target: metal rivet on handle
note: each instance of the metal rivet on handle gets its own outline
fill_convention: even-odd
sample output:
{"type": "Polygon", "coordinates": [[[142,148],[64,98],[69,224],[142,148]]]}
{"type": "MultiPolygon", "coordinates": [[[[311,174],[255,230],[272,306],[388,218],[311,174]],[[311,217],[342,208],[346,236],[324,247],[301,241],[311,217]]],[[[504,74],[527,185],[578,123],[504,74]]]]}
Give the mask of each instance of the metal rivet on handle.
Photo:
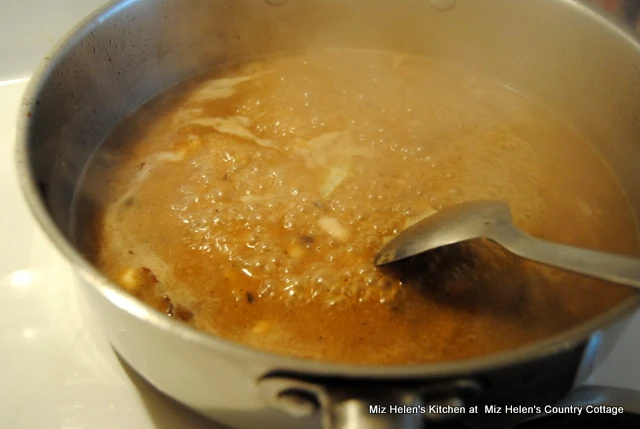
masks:
{"type": "Polygon", "coordinates": [[[300,390],[292,389],[278,393],[276,400],[279,408],[291,415],[297,417],[305,417],[313,415],[320,407],[320,405],[313,394],[300,390]]]}

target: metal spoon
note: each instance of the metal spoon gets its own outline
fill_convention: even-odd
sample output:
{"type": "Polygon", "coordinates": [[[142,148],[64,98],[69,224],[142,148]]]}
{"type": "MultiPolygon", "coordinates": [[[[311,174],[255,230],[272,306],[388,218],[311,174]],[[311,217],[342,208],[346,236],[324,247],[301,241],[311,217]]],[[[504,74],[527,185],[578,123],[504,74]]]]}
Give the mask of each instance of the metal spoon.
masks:
{"type": "Polygon", "coordinates": [[[373,260],[377,266],[405,259],[430,250],[478,238],[487,238],[497,243],[509,251],[521,257],[547,265],[607,281],[640,289],[640,259],[583,249],[541,240],[524,233],[513,224],[510,210],[507,204],[497,201],[474,201],[460,204],[433,214],[402,232],[382,248],[373,260]]]}

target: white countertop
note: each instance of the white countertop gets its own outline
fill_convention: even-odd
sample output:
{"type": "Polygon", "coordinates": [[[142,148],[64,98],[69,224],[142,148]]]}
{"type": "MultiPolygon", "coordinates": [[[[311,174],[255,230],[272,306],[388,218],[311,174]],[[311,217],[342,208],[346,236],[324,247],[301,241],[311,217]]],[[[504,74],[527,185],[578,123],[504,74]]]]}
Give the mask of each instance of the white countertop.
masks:
{"type": "MultiPolygon", "coordinates": [[[[0,191],[4,205],[0,227],[0,374],[0,414],[3,428],[51,429],[112,428],[160,429],[213,427],[201,418],[161,395],[123,368],[96,323],[90,310],[78,296],[70,267],[37,228],[23,200],[17,183],[13,153],[17,112],[23,92],[33,70],[58,40],[78,21],[105,2],[101,0],[5,0],[0,3],[0,191]]],[[[640,372],[635,368],[640,359],[640,313],[638,313],[612,354],[599,368],[589,382],[596,384],[640,390],[640,372]]]]}

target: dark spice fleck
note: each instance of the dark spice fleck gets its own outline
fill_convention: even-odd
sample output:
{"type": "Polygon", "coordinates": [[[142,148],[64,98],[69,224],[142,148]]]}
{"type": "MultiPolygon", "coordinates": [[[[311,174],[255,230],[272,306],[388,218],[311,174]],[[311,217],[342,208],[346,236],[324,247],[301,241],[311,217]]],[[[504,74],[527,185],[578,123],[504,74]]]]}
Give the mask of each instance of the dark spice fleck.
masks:
{"type": "Polygon", "coordinates": [[[246,298],[248,303],[251,304],[256,301],[252,293],[248,292],[246,292],[246,298]]]}
{"type": "Polygon", "coordinates": [[[143,280],[143,284],[151,286],[155,285],[159,283],[156,277],[153,272],[149,269],[145,267],[144,266],[141,270],[144,277],[143,280]]]}
{"type": "Polygon", "coordinates": [[[134,205],[136,201],[135,198],[136,197],[131,197],[124,201],[125,206],[130,206],[134,205]]]}
{"type": "Polygon", "coordinates": [[[131,255],[134,255],[134,252],[131,250],[130,250],[127,252],[131,255]]]}
{"type": "Polygon", "coordinates": [[[163,302],[165,306],[165,313],[170,317],[174,316],[173,315],[173,305],[170,299],[167,295],[164,295],[163,300],[163,302]]]}
{"type": "Polygon", "coordinates": [[[179,319],[185,322],[187,322],[193,319],[193,313],[189,310],[182,306],[178,304],[174,308],[173,314],[179,319]]]}
{"type": "Polygon", "coordinates": [[[315,241],[314,238],[306,235],[302,235],[300,238],[300,241],[304,244],[310,244],[314,242],[315,241]]]}

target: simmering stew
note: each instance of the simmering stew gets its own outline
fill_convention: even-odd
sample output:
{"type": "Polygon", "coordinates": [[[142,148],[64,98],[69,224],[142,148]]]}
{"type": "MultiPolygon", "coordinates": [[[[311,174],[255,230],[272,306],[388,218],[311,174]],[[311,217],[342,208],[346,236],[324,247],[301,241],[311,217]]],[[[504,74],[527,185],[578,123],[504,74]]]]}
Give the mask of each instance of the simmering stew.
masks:
{"type": "Polygon", "coordinates": [[[414,364],[477,357],[520,346],[565,330],[608,309],[629,295],[625,289],[525,262],[487,243],[478,242],[436,253],[389,270],[378,270],[371,261],[382,244],[407,226],[444,207],[468,200],[499,199],[510,203],[517,224],[532,235],[558,242],[635,256],[639,250],[635,218],[614,174],[579,135],[539,105],[488,79],[420,57],[393,53],[349,50],[320,50],[273,57],[221,68],[170,89],[129,116],[100,147],[86,171],[76,204],[76,237],[92,262],[124,289],[164,313],[204,331],[263,350],[312,359],[363,364],[414,364]]]}

